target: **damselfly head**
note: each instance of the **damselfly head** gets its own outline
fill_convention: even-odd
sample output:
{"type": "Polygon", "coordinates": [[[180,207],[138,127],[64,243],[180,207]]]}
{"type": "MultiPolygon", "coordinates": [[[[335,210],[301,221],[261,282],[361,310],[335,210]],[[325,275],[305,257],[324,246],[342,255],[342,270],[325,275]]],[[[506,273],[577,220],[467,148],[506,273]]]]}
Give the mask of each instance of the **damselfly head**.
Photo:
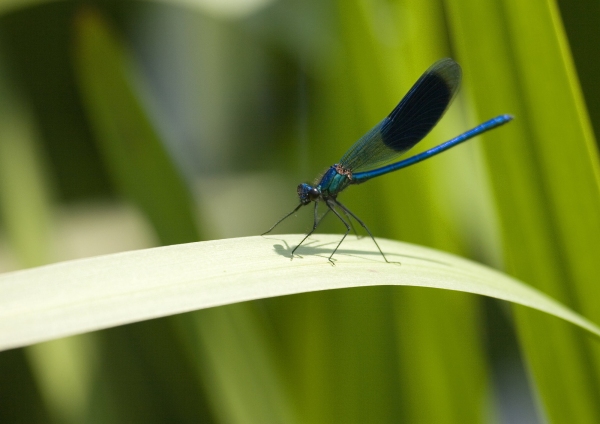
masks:
{"type": "Polygon", "coordinates": [[[313,201],[317,200],[321,194],[318,188],[312,186],[306,183],[300,183],[297,188],[297,192],[302,205],[306,205],[313,201]]]}

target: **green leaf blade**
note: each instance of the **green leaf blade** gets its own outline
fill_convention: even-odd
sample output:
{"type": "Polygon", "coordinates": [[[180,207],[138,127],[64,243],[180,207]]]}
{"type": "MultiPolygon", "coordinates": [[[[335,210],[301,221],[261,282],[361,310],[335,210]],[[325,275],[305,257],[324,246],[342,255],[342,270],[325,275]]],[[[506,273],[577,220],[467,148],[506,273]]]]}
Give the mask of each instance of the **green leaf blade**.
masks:
{"type": "Polygon", "coordinates": [[[381,246],[392,259],[399,260],[402,264],[384,263],[370,240],[352,240],[345,242],[340,252],[336,254],[336,266],[332,266],[326,258],[340,236],[321,235],[308,246],[298,250],[302,256],[290,261],[288,247],[301,237],[299,235],[270,237],[253,237],[196,243],[142,250],[61,263],[7,274],[0,277],[0,349],[7,349],[85,332],[163,316],[251,300],[322,290],[387,285],[439,288],[479,294],[513,302],[549,313],[579,326],[598,336],[600,332],[598,327],[547,296],[498,272],[458,257],[422,247],[381,239],[381,246]]]}

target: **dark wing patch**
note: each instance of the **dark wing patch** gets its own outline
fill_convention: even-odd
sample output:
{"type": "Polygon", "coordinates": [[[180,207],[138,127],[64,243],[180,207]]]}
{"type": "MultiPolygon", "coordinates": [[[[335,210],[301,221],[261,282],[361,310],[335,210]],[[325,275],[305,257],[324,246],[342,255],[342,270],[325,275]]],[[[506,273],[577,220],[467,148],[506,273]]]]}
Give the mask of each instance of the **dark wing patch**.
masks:
{"type": "Polygon", "coordinates": [[[461,77],[461,70],[459,65],[451,59],[447,58],[438,61],[424,73],[389,115],[354,144],[343,157],[340,162],[343,167],[354,172],[368,170],[391,160],[407,151],[427,135],[443,115],[459,89],[461,77]]]}

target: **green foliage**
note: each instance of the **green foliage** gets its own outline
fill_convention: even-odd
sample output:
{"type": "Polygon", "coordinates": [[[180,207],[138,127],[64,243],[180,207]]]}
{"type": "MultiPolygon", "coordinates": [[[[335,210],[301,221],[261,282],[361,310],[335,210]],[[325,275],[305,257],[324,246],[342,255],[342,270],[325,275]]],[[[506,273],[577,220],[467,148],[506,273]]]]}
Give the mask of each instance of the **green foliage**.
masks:
{"type": "MultiPolygon", "coordinates": [[[[491,264],[554,298],[594,323],[600,323],[597,260],[600,208],[598,155],[592,128],[600,128],[597,90],[598,49],[595,1],[560,2],[561,11],[553,1],[401,0],[300,1],[194,2],[97,2],[95,9],[75,2],[17,1],[4,1],[0,25],[0,208],[2,223],[0,265],[4,271],[65,259],[121,251],[131,245],[149,248],[149,239],[164,244],[259,234],[295,204],[294,184],[314,177],[342,156],[351,143],[388,113],[422,72],[437,59],[450,55],[463,66],[463,91],[439,126],[415,150],[421,151],[500,113],[512,113],[514,122],[434,159],[343,192],[343,201],[379,236],[432,247],[491,264]]],[[[597,342],[559,319],[517,306],[514,323],[506,321],[506,311],[466,293],[390,286],[302,294],[216,308],[0,353],[0,395],[22,381],[20,396],[30,407],[16,406],[0,410],[0,422],[57,422],[484,422],[518,415],[525,421],[600,422],[600,348],[597,342]],[[506,390],[524,393],[524,410],[506,402],[506,390]],[[522,380],[505,390],[501,382],[516,372],[522,380]]],[[[370,274],[364,262],[351,270],[343,267],[355,241],[342,244],[340,266],[330,267],[313,247],[292,264],[273,252],[272,242],[246,246],[256,256],[266,245],[273,270],[282,269],[269,291],[238,301],[295,292],[290,288],[315,272],[316,290],[342,280],[341,286],[385,284],[396,273],[416,283],[439,266],[422,260],[411,275],[412,258],[370,274]]],[[[119,319],[115,305],[105,309],[105,325],[89,325],[32,339],[28,342],[224,303],[232,300],[119,319]]],[[[244,293],[261,275],[242,268],[244,240],[238,252],[232,247],[222,259],[227,273],[242,275],[230,293],[244,293]]],[[[304,210],[282,229],[299,233],[309,225],[311,214],[304,210]]],[[[98,282],[119,267],[117,255],[89,276],[98,282]]],[[[178,264],[185,246],[175,246],[158,258],[178,264]]],[[[331,218],[321,230],[339,233],[342,226],[331,218]]],[[[283,238],[274,248],[287,252],[294,239],[283,238]]],[[[221,241],[196,264],[210,263],[221,241]]],[[[133,291],[124,299],[147,306],[133,291]]],[[[142,266],[151,273],[159,268],[150,260],[142,266]]],[[[34,288],[28,295],[56,296],[34,288]]],[[[77,281],[85,294],[86,277],[77,281]]]]}

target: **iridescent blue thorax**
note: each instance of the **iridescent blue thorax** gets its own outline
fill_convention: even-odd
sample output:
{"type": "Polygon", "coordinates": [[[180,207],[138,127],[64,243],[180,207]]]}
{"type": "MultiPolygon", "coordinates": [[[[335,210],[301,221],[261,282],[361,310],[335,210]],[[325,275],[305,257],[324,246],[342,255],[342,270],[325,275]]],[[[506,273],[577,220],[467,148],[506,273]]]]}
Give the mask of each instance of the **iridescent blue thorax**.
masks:
{"type": "Polygon", "coordinates": [[[312,201],[316,201],[322,199],[326,199],[331,197],[335,198],[339,193],[352,183],[352,173],[339,165],[335,164],[328,169],[315,188],[309,184],[305,183],[300,184],[297,189],[301,204],[306,205],[312,201]]]}
{"type": "Polygon", "coordinates": [[[319,182],[318,187],[324,197],[334,197],[342,191],[349,185],[352,183],[352,173],[348,170],[342,168],[339,164],[335,164],[328,169],[319,182]]]}

